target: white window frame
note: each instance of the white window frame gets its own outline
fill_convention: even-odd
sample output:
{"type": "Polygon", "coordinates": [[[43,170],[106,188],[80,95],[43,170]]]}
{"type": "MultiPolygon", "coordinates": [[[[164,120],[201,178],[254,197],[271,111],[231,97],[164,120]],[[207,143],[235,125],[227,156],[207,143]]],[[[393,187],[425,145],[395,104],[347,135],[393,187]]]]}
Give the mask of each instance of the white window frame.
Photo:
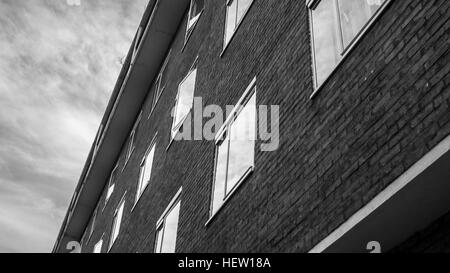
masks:
{"type": "Polygon", "coordinates": [[[103,243],[104,243],[103,239],[103,235],[102,237],[94,246],[92,254],[93,253],[102,253],[103,243]]]}
{"type": "Polygon", "coordinates": [[[225,0],[225,15],[226,13],[225,20],[224,28],[223,41],[223,49],[220,55],[222,56],[230,43],[233,39],[239,28],[244,19],[253,5],[255,1],[256,0],[251,0],[251,2],[241,17],[242,18],[237,18],[237,13],[236,16],[236,24],[234,29],[228,41],[227,40],[227,25],[229,13],[228,6],[233,3],[231,2],[237,1],[241,1],[239,0],[225,0]]]}
{"type": "Polygon", "coordinates": [[[173,114],[171,130],[170,137],[170,144],[174,140],[176,136],[179,132],[183,125],[187,117],[191,114],[193,105],[193,100],[192,102],[189,110],[184,117],[181,118],[179,122],[175,125],[178,108],[179,99],[181,90],[181,87],[185,81],[189,78],[194,71],[196,71],[196,76],[194,86],[193,94],[193,98],[195,98],[195,91],[197,86],[198,70],[198,57],[197,57],[186,75],[180,83],[179,82],[178,88],[178,92],[175,101],[175,105],[173,114]]]}
{"type": "Polygon", "coordinates": [[[150,113],[148,117],[149,119],[153,112],[160,98],[166,87],[167,82],[162,82],[162,79],[164,75],[164,73],[167,73],[167,67],[171,54],[171,50],[170,50],[167,55],[163,64],[158,74],[155,84],[155,90],[152,99],[152,104],[150,113]]]}
{"type": "MultiPolygon", "coordinates": [[[[315,53],[314,32],[313,21],[313,17],[312,13],[322,0],[306,0],[306,4],[308,8],[310,29],[311,42],[311,46],[313,78],[313,88],[314,90],[310,97],[310,99],[314,98],[321,88],[327,83],[330,78],[340,66],[349,54],[362,39],[368,31],[374,24],[376,20],[380,17],[392,1],[393,0],[385,0],[377,11],[366,23],[361,29],[357,35],[352,40],[347,47],[343,47],[343,43],[340,42],[341,46],[341,58],[329,74],[322,83],[318,84],[317,79],[316,58],[315,53]]],[[[342,33],[340,21],[339,24],[336,24],[339,32],[342,38],[342,33]]],[[[339,19],[340,18],[338,13],[337,15],[339,19]]],[[[332,0],[337,2],[339,0],[332,0]]]]}
{"type": "Polygon", "coordinates": [[[120,231],[122,224],[125,208],[125,200],[126,192],[125,192],[114,213],[112,227],[110,235],[110,240],[108,249],[108,253],[111,250],[120,234],[120,231]],[[122,210],[120,219],[117,218],[118,214],[120,210],[122,210]],[[117,234],[114,238],[114,235],[117,228],[117,234]]]}
{"type": "MultiPolygon", "coordinates": [[[[154,253],[161,253],[161,249],[157,251],[158,243],[158,239],[159,231],[162,230],[163,234],[162,233],[162,238],[161,247],[162,247],[164,240],[164,236],[165,222],[166,218],[171,211],[179,204],[180,204],[180,212],[178,216],[178,222],[181,214],[181,199],[182,187],[181,187],[169,204],[157,222],[156,226],[156,230],[154,244],[154,253]]],[[[178,232],[178,227],[177,229],[177,234],[178,232]]],[[[179,226],[179,221],[178,224],[179,226]]]]}
{"type": "Polygon", "coordinates": [[[118,162],[110,174],[109,179],[108,186],[105,198],[105,202],[103,207],[103,211],[107,205],[113,194],[115,189],[115,181],[117,178],[118,164],[118,162]]]}
{"type": "Polygon", "coordinates": [[[94,212],[93,216],[92,217],[92,221],[89,232],[88,241],[89,241],[92,236],[94,232],[96,220],[97,215],[98,211],[98,207],[94,212]]]}
{"type": "MultiPolygon", "coordinates": [[[[216,211],[214,211],[213,204],[216,197],[214,195],[216,179],[217,165],[218,149],[222,143],[224,137],[228,132],[231,126],[252,97],[257,95],[256,77],[255,77],[245,91],[231,112],[222,126],[218,131],[215,138],[215,156],[213,180],[211,191],[210,207],[209,214],[209,219],[205,225],[208,226],[210,223],[226,204],[236,191],[247,179],[255,170],[255,158],[253,158],[252,166],[248,168],[246,172],[242,176],[229,192],[227,193],[226,189],[228,181],[225,181],[225,195],[222,203],[216,211]]],[[[258,116],[256,111],[255,116],[255,133],[257,133],[258,116]]],[[[229,142],[228,147],[227,158],[229,158],[229,142]]],[[[227,173],[228,171],[228,162],[227,164],[227,173]]],[[[255,148],[256,146],[256,139],[255,141],[255,148]]]]}
{"type": "Polygon", "coordinates": [[[135,143],[136,132],[140,124],[142,114],[142,110],[136,120],[132,130],[129,137],[129,143],[128,143],[126,156],[125,163],[123,169],[126,167],[135,149],[136,148],[135,143]]]}
{"type": "Polygon", "coordinates": [[[141,186],[145,183],[144,182],[143,180],[145,176],[145,166],[149,155],[152,150],[155,149],[154,153],[156,153],[156,139],[157,135],[155,135],[141,161],[140,166],[140,171],[139,178],[137,186],[135,202],[134,208],[141,198],[143,194],[149,185],[151,180],[152,172],[154,164],[155,154],[153,154],[152,163],[149,180],[147,181],[146,182],[144,187],[141,186]]]}
{"type": "Polygon", "coordinates": [[[193,2],[197,0],[191,0],[190,2],[190,6],[187,20],[186,27],[185,40],[183,48],[185,47],[197,24],[200,18],[204,11],[206,3],[209,0],[204,0],[204,4],[202,9],[198,15],[197,14],[197,19],[195,19],[195,23],[194,21],[190,27],[190,23],[193,18],[191,18],[191,14],[193,6],[193,2]]]}

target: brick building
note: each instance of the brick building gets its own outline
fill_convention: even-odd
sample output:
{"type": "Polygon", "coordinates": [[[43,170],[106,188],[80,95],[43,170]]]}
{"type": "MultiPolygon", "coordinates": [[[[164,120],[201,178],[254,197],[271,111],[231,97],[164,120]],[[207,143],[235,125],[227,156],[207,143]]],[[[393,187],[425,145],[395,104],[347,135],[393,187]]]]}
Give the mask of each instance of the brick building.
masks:
{"type": "Polygon", "coordinates": [[[407,252],[450,251],[450,62],[450,1],[444,0],[295,0],[150,0],[115,87],[55,245],[54,252],[65,252],[68,241],[79,241],[83,252],[369,252],[373,250],[407,252]],[[197,113],[204,125],[208,120],[194,105],[200,99],[201,107],[237,105],[223,117],[224,122],[212,139],[177,140],[179,135],[194,128],[197,113]],[[270,152],[260,148],[268,140],[261,137],[261,126],[279,130],[279,143],[270,152]],[[269,110],[278,108],[279,117],[270,114],[267,119],[259,114],[260,105],[267,105],[269,110]],[[244,132],[246,136],[257,136],[243,141],[233,139],[233,132],[244,132]]]}

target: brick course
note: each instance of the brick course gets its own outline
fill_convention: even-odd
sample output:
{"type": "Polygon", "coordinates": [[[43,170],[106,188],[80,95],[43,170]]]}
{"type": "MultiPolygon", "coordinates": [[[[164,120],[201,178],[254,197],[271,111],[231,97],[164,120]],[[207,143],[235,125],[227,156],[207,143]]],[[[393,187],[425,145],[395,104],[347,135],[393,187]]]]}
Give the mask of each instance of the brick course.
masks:
{"type": "MultiPolygon", "coordinates": [[[[107,246],[114,211],[126,190],[126,205],[120,233],[112,252],[153,252],[156,222],[180,187],[183,187],[177,243],[177,252],[306,252],[357,211],[450,133],[450,19],[450,1],[442,0],[419,1],[411,0],[393,1],[335,71],[314,98],[309,99],[313,91],[308,10],[303,1],[277,0],[255,0],[248,13],[222,56],[225,9],[225,1],[205,1],[205,8],[184,50],[185,18],[174,40],[168,66],[168,81],[164,92],[149,119],[154,89],[149,87],[149,97],[143,104],[143,114],[136,137],[136,149],[127,165],[117,178],[114,193],[104,211],[98,213],[93,237],[88,241],[89,225],[83,238],[83,251],[90,252],[104,232],[107,246]],[[195,97],[203,97],[203,105],[214,104],[223,106],[236,103],[253,78],[257,77],[257,104],[280,105],[280,148],[274,152],[255,151],[255,171],[238,190],[210,224],[205,226],[208,219],[214,168],[214,142],[190,141],[174,142],[168,147],[172,121],[170,114],[180,83],[198,55],[198,70],[195,97]],[[157,144],[151,182],[132,212],[139,173],[140,160],[157,132],[157,144]]],[[[125,161],[124,151],[119,159],[120,171],[125,161]]],[[[107,187],[98,205],[103,206],[107,187]]]]}

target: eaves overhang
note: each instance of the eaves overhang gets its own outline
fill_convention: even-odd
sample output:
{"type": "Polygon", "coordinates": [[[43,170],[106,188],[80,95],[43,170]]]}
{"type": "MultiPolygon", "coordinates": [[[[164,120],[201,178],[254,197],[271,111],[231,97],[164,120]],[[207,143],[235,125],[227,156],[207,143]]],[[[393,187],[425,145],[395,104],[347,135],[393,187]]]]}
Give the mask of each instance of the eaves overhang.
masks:
{"type": "Polygon", "coordinates": [[[53,252],[67,252],[66,246],[69,241],[80,241],[104,189],[110,174],[121,152],[122,146],[127,140],[136,118],[140,112],[150,86],[156,77],[186,12],[189,6],[190,0],[150,0],[139,26],[144,30],[142,38],[136,50],[133,41],[117,81],[102,121],[105,130],[100,130],[98,147],[95,142],[92,147],[82,173],[53,250],[53,252]]]}

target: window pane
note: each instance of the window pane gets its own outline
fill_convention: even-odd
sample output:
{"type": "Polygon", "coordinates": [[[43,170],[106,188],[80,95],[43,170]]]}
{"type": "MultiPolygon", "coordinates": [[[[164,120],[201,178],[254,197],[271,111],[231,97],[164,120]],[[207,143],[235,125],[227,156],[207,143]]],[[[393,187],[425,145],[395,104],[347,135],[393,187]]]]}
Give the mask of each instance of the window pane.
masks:
{"type": "Polygon", "coordinates": [[[379,8],[385,0],[338,0],[339,4],[340,16],[342,28],[344,45],[346,47],[349,45],[379,8]]]}
{"type": "Polygon", "coordinates": [[[194,5],[192,10],[191,17],[192,18],[199,15],[203,9],[204,7],[204,0],[194,0],[193,3],[194,5]]]}
{"type": "Polygon", "coordinates": [[[253,0],[237,0],[239,1],[235,1],[238,5],[237,22],[239,22],[242,18],[249,7],[253,0]]]}
{"type": "Polygon", "coordinates": [[[131,131],[130,137],[128,149],[126,159],[126,161],[130,159],[131,156],[134,149],[134,139],[135,133],[134,128],[132,132],[131,131]]]}
{"type": "Polygon", "coordinates": [[[161,88],[160,90],[161,84],[161,75],[159,75],[156,81],[155,86],[155,91],[153,100],[154,104],[155,105],[159,97],[161,90],[160,92],[161,88]]]}
{"type": "Polygon", "coordinates": [[[116,179],[117,173],[117,167],[115,167],[115,168],[112,172],[110,177],[109,184],[105,201],[107,202],[111,196],[114,191],[115,185],[114,183],[116,179]]]}
{"type": "Polygon", "coordinates": [[[130,157],[133,151],[134,147],[134,143],[135,131],[132,131],[130,139],[129,153],[128,158],[130,157]]]}
{"type": "Polygon", "coordinates": [[[97,214],[97,210],[96,210],[93,215],[92,220],[92,222],[89,235],[90,236],[92,235],[95,227],[95,223],[97,214]]]}
{"type": "Polygon", "coordinates": [[[144,169],[145,163],[146,162],[142,162],[140,166],[139,180],[138,183],[137,191],[136,195],[136,199],[135,201],[137,202],[141,194],[142,184],[143,184],[145,168],[144,169]]]}
{"type": "Polygon", "coordinates": [[[230,192],[239,181],[249,168],[254,166],[254,155],[256,123],[256,95],[254,94],[247,103],[231,126],[230,133],[229,163],[228,164],[228,175],[226,187],[227,196],[230,192]]]}
{"type": "Polygon", "coordinates": [[[174,130],[189,112],[192,107],[194,94],[195,84],[197,71],[195,68],[189,75],[185,80],[185,81],[181,83],[179,91],[179,95],[177,103],[177,107],[175,115],[175,119],[174,121],[173,128],[174,130]]]}
{"type": "Polygon", "coordinates": [[[313,29],[316,76],[316,82],[318,86],[324,81],[334,69],[340,59],[339,40],[336,30],[336,24],[337,20],[336,15],[336,9],[333,0],[322,0],[316,8],[316,9],[312,11],[312,23],[313,29]]]}
{"type": "Polygon", "coordinates": [[[148,155],[147,156],[145,163],[143,179],[140,192],[142,194],[143,191],[146,187],[150,180],[151,176],[152,167],[153,163],[153,159],[155,150],[155,146],[154,144],[148,155]]]}
{"type": "Polygon", "coordinates": [[[160,76],[161,74],[160,79],[161,77],[160,82],[159,93],[161,93],[163,88],[164,88],[167,82],[167,71],[166,73],[167,68],[167,64],[169,56],[167,56],[163,67],[160,76]]]}
{"type": "Polygon", "coordinates": [[[94,247],[93,253],[101,253],[103,242],[103,240],[100,240],[94,247]]]}
{"type": "Polygon", "coordinates": [[[156,242],[155,253],[161,253],[161,248],[163,237],[163,226],[161,226],[161,227],[157,232],[156,238],[156,242]]]}
{"type": "Polygon", "coordinates": [[[116,240],[119,234],[120,230],[121,223],[124,206],[124,202],[122,202],[117,213],[115,218],[114,219],[113,231],[112,236],[112,244],[116,240]]]}
{"type": "Polygon", "coordinates": [[[228,145],[229,139],[228,134],[221,144],[217,148],[216,170],[215,173],[214,188],[212,204],[212,215],[219,209],[222,204],[224,200],[225,194],[225,188],[226,174],[228,155],[228,145]]]}
{"type": "Polygon", "coordinates": [[[227,20],[225,30],[225,44],[227,44],[231,38],[235,30],[236,26],[237,6],[237,0],[233,0],[229,4],[227,8],[227,20]]]}
{"type": "Polygon", "coordinates": [[[112,184],[108,189],[106,199],[106,201],[108,201],[114,191],[115,185],[116,184],[112,184]]]}
{"type": "Polygon", "coordinates": [[[119,227],[118,226],[118,218],[116,214],[116,217],[114,219],[114,223],[112,233],[111,242],[111,246],[112,244],[116,239],[118,235],[118,228],[121,228],[119,227]]]}
{"type": "Polygon", "coordinates": [[[191,3],[192,6],[191,7],[190,13],[188,26],[188,30],[195,24],[199,17],[204,6],[204,0],[193,0],[191,3]]]}
{"type": "Polygon", "coordinates": [[[172,210],[167,216],[165,220],[164,234],[161,253],[175,253],[176,241],[178,225],[179,214],[180,206],[180,202],[178,202],[174,208],[172,210]]]}

